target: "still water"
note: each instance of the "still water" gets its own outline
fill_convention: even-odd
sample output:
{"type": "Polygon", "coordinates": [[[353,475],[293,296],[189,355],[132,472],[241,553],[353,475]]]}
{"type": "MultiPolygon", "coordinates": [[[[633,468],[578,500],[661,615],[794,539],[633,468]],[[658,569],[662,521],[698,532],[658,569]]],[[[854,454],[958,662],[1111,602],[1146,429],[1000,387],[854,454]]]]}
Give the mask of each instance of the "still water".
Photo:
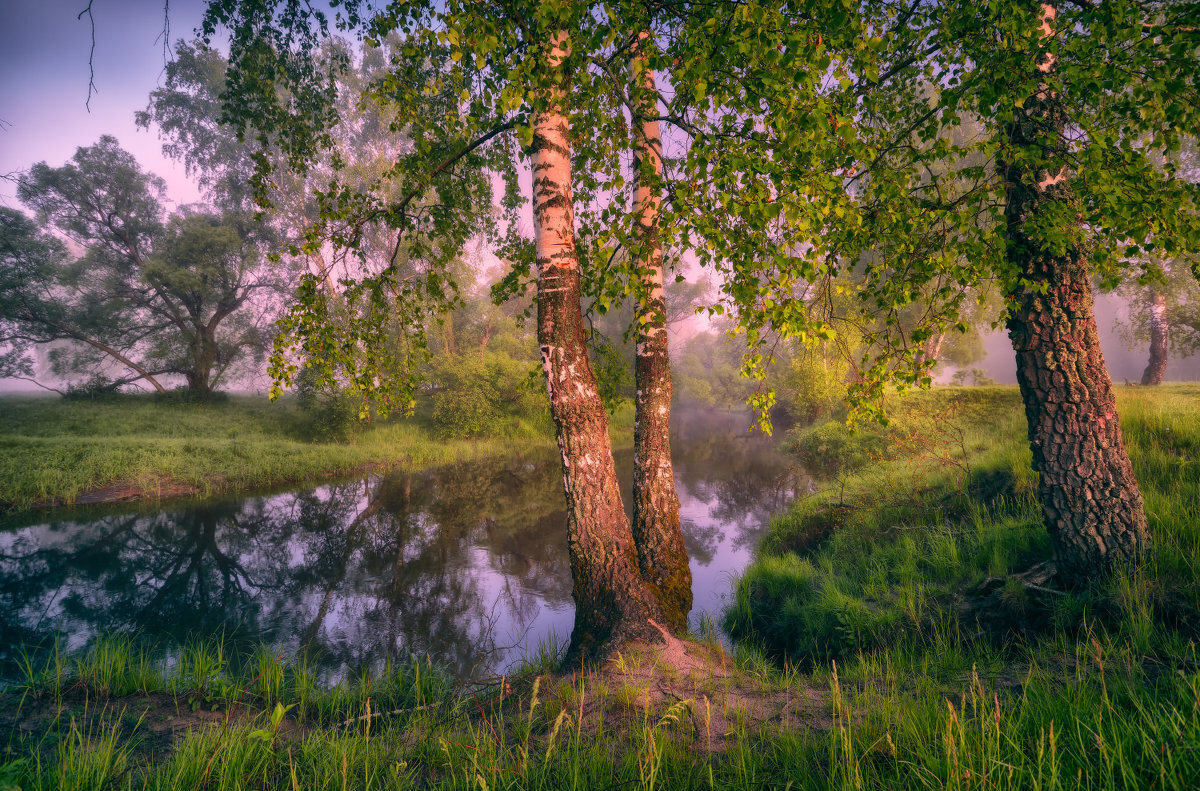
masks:
{"type": "MultiPolygon", "coordinates": [[[[326,671],[336,673],[410,655],[430,656],[465,679],[498,672],[547,641],[565,642],[574,622],[570,571],[566,552],[565,511],[557,452],[518,454],[504,460],[454,464],[425,471],[374,476],[280,494],[192,502],[155,512],[53,515],[45,523],[0,531],[0,664],[9,672],[18,646],[59,642],[74,650],[102,631],[132,631],[164,644],[219,632],[232,642],[267,643],[284,654],[306,649],[326,671]]],[[[808,481],[769,440],[747,432],[741,417],[680,413],[674,419],[675,473],[693,578],[693,626],[706,614],[718,619],[726,606],[733,578],[745,568],[768,522],[808,481]]],[[[629,503],[632,453],[616,454],[629,503]]]]}

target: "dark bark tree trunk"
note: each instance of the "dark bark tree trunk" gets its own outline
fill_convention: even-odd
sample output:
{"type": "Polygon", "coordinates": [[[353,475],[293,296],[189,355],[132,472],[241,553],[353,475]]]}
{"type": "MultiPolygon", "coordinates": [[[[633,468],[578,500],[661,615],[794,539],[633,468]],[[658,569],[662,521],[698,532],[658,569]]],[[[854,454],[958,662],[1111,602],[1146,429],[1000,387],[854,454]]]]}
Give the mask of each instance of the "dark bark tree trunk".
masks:
{"type": "MultiPolygon", "coordinates": [[[[1112,385],[1101,352],[1087,262],[1076,239],[1051,245],[1044,241],[1045,228],[1057,221],[1059,232],[1072,236],[1077,229],[1060,227],[1064,219],[1078,217],[1066,169],[1065,114],[1060,99],[1043,84],[1037,93],[1026,101],[1009,128],[1007,138],[1027,163],[1030,151],[1039,151],[1044,165],[1032,171],[1027,164],[1000,163],[1007,185],[1006,223],[1009,262],[1031,286],[1007,295],[1013,303],[1007,326],[1016,352],[1018,381],[1026,413],[1034,467],[1039,474],[1039,492],[1060,578],[1068,585],[1080,585],[1118,568],[1132,566],[1150,543],[1141,496],[1121,434],[1112,385]]],[[[1056,12],[1052,3],[1041,3],[1044,36],[1051,35],[1056,12]]],[[[1054,68],[1053,57],[1044,52],[1037,67],[1045,74],[1054,68]]]]}
{"type": "Polygon", "coordinates": [[[658,120],[642,120],[656,116],[658,91],[644,55],[638,54],[632,64],[636,101],[641,117],[634,119],[634,170],[638,180],[634,199],[637,225],[635,229],[638,270],[642,283],[638,289],[639,301],[635,365],[636,390],[634,439],[633,534],[642,576],[658,599],[669,627],[677,631],[685,630],[692,605],[692,579],[680,521],[680,507],[674,481],[669,432],[672,389],[663,281],[663,258],[658,228],[661,199],[662,145],[658,120]]]}
{"type": "Polygon", "coordinates": [[[1150,296],[1150,337],[1149,360],[1142,377],[1141,384],[1150,386],[1160,385],[1163,381],[1167,367],[1169,328],[1166,318],[1167,305],[1165,296],[1157,290],[1152,290],[1150,296]]]}
{"type": "Polygon", "coordinates": [[[637,554],[621,498],[608,431],[608,420],[588,358],[581,306],[581,274],[576,249],[571,181],[569,123],[561,109],[564,93],[561,64],[565,54],[562,35],[550,48],[547,66],[557,80],[546,108],[535,114],[530,152],[533,177],[533,205],[538,275],[538,342],[549,391],[551,412],[561,453],[568,520],[568,546],[576,614],[567,660],[571,663],[598,658],[613,647],[634,639],[661,640],[650,619],[663,620],[662,611],[639,574],[637,554]]]}
{"type": "Polygon", "coordinates": [[[189,390],[206,393],[210,391],[212,386],[212,370],[217,361],[218,347],[213,331],[206,327],[196,329],[193,344],[191,370],[184,374],[189,390]]]}

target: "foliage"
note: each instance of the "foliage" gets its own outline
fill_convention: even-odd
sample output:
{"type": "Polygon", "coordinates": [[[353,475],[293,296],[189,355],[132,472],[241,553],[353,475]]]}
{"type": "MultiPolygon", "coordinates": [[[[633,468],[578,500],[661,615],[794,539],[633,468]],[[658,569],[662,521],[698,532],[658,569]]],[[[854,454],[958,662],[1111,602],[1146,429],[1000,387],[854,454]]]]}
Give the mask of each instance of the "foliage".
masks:
{"type": "Polygon", "coordinates": [[[362,420],[359,413],[359,406],[350,395],[341,391],[322,388],[317,376],[309,369],[304,369],[298,376],[295,390],[296,402],[305,417],[304,433],[314,442],[345,442],[361,429],[362,420]]]}
{"type": "Polygon", "coordinates": [[[58,239],[37,229],[32,221],[20,212],[4,207],[0,211],[0,343],[4,343],[4,351],[0,355],[0,375],[32,377],[33,362],[30,352],[33,344],[58,338],[62,331],[54,329],[53,324],[59,324],[60,305],[50,296],[45,286],[54,282],[55,276],[68,257],[65,245],[58,239]],[[42,318],[35,324],[32,318],[42,318]]]}
{"type": "Polygon", "coordinates": [[[795,454],[804,468],[816,471],[820,475],[833,476],[846,472],[856,471],[881,458],[888,446],[886,430],[874,425],[860,426],[852,434],[841,420],[829,419],[815,426],[794,431],[784,448],[795,454]]]}
{"type": "MultiPolygon", "coordinates": [[[[358,3],[343,3],[338,21],[358,30],[367,43],[360,64],[331,40],[327,15],[295,4],[281,9],[234,2],[212,2],[204,22],[205,35],[212,36],[219,25],[230,31],[230,67],[225,76],[223,121],[231,123],[239,136],[254,142],[256,199],[264,206],[280,199],[268,186],[274,171],[308,174],[315,205],[295,251],[313,255],[326,248],[335,259],[301,278],[296,302],[283,321],[270,369],[278,384],[288,386],[304,364],[314,368],[327,384],[349,386],[384,414],[394,409],[412,412],[421,367],[428,358],[426,318],[459,305],[459,285],[453,269],[466,241],[472,237],[495,238],[491,172],[510,173],[511,141],[493,140],[513,124],[493,111],[495,79],[463,60],[455,42],[422,25],[429,8],[394,9],[373,19],[362,14],[358,3]],[[345,108],[366,108],[367,114],[342,112],[345,108]],[[366,137],[383,145],[361,145],[366,137]]],[[[496,26],[488,19],[476,33],[486,36],[496,26]]]]}
{"type": "MultiPolygon", "coordinates": [[[[1169,351],[1179,357],[1186,357],[1200,349],[1200,280],[1197,276],[1196,255],[1163,256],[1157,253],[1149,253],[1140,257],[1136,264],[1145,270],[1140,277],[1123,281],[1115,290],[1130,308],[1127,319],[1117,318],[1117,328],[1129,349],[1150,342],[1154,296],[1166,302],[1164,318],[1169,329],[1169,351]]],[[[1200,181],[1200,156],[1195,138],[1185,137],[1179,150],[1163,157],[1163,165],[1170,164],[1178,172],[1178,177],[1194,184],[1200,181]]]]}
{"type": "Polygon", "coordinates": [[[71,401],[92,401],[102,399],[110,399],[116,397],[119,393],[119,385],[113,382],[108,378],[97,374],[87,379],[70,384],[62,393],[64,400],[71,401]]]}
{"type": "Polygon", "coordinates": [[[509,420],[534,419],[547,408],[541,390],[531,378],[532,361],[516,359],[494,351],[486,351],[478,354],[439,357],[430,377],[436,389],[431,398],[433,408],[432,417],[434,428],[442,436],[450,438],[494,436],[500,433],[509,420]]]}
{"type": "Polygon", "coordinates": [[[748,381],[741,375],[742,359],[745,349],[739,338],[722,331],[700,333],[692,337],[672,356],[672,376],[676,386],[676,397],[682,400],[690,400],[706,406],[728,409],[741,408],[755,389],[755,383],[748,381]]]}
{"type": "Polygon", "coordinates": [[[221,55],[200,42],[181,41],[176,44],[171,61],[167,63],[160,86],[150,93],[148,108],[135,114],[136,125],[146,130],[155,125],[164,139],[163,154],[183,163],[187,172],[219,204],[245,210],[253,208],[252,196],[248,192],[255,167],[250,146],[245,145],[229,127],[221,124],[223,91],[227,64],[221,55]]]}
{"type": "Polygon", "coordinates": [[[863,354],[850,395],[867,413],[877,413],[886,381],[910,387],[924,382],[931,362],[922,353],[926,340],[969,325],[968,306],[992,284],[1007,300],[1027,283],[1008,262],[1009,230],[1002,216],[1006,186],[996,162],[1022,166],[1028,174],[1069,172],[1078,198],[1067,215],[1040,219],[1025,232],[1049,250],[1079,244],[1107,283],[1142,272],[1131,256],[1141,250],[1180,251],[1200,248],[1197,188],[1158,163],[1199,127],[1194,4],[1129,2],[1061,4],[1049,46],[1055,69],[1049,77],[1032,63],[1041,43],[1040,4],[906,3],[831,4],[798,11],[785,3],[747,3],[682,18],[670,49],[675,84],[686,86],[664,112],[683,119],[690,139],[665,227],[675,227],[701,259],[723,275],[723,312],[733,312],[747,331],[753,367],[778,332],[807,344],[830,339],[835,331],[825,303],[804,300],[807,290],[852,272],[860,279],[854,311],[842,316],[865,328],[863,354]],[[1005,131],[1027,99],[1041,90],[1056,92],[1067,114],[1065,142],[1018,149],[1005,131]],[[917,320],[906,325],[901,317],[920,302],[917,320]],[[954,134],[973,124],[980,134],[954,134]]]}

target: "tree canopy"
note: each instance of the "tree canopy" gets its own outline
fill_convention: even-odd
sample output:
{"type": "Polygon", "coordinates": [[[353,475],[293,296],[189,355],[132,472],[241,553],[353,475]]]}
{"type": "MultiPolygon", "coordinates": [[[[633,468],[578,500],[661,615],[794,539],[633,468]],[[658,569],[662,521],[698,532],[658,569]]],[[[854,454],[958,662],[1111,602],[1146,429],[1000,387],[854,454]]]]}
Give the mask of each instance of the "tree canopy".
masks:
{"type": "Polygon", "coordinates": [[[105,136],[95,145],[78,149],[71,161],[59,167],[36,163],[20,181],[17,195],[81,254],[73,257],[62,242],[39,230],[16,212],[6,213],[5,244],[10,253],[5,296],[23,307],[7,315],[12,337],[21,339],[18,355],[28,353],[30,344],[75,341],[55,348],[51,355],[56,374],[69,378],[109,370],[108,362],[129,369],[128,375],[99,374],[108,388],[143,379],[162,390],[156,377],[181,374],[191,390],[210,392],[244,356],[262,358],[274,304],[287,289],[287,269],[268,265],[260,248],[262,228],[248,216],[202,208],[185,208],[165,218],[162,180],[146,171],[111,137],[105,136]],[[242,310],[253,300],[256,308],[252,313],[242,310]]]}

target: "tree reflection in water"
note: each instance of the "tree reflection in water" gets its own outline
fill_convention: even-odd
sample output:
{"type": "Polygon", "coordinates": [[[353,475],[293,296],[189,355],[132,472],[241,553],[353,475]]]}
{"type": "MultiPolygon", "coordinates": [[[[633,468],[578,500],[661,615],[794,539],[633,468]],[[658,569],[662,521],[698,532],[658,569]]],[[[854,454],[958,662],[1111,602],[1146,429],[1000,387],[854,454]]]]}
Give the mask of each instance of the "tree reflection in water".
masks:
{"type": "MultiPolygon", "coordinates": [[[[0,658],[10,676],[18,645],[45,644],[62,635],[67,648],[80,647],[100,631],[128,630],[168,643],[215,633],[246,643],[268,642],[284,652],[308,650],[321,667],[338,672],[414,655],[429,655],[465,678],[495,671],[552,633],[565,638],[573,617],[558,456],[550,453],[337,483],[302,492],[202,503],[151,514],[122,514],[59,521],[0,532],[0,658]]],[[[696,587],[697,609],[716,610],[733,574],[743,569],[770,515],[781,508],[801,481],[767,442],[735,433],[694,430],[686,419],[675,445],[677,478],[696,587]]],[[[631,458],[627,452],[617,459],[626,482],[631,476],[631,458]]]]}

